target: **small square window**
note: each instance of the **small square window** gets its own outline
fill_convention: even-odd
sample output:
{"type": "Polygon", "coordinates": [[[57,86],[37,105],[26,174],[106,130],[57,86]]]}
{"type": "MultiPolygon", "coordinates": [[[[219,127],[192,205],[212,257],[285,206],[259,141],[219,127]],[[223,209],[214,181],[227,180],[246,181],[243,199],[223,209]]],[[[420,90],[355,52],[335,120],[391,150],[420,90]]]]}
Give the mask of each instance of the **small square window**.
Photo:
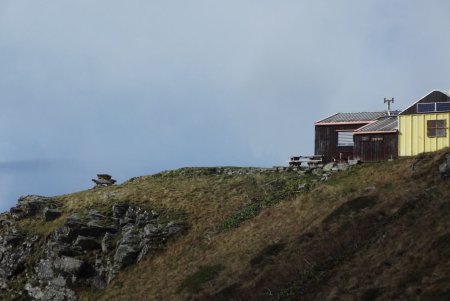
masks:
{"type": "Polygon", "coordinates": [[[427,136],[430,137],[446,137],[447,128],[446,125],[446,121],[445,119],[443,120],[428,120],[427,123],[427,136]]]}

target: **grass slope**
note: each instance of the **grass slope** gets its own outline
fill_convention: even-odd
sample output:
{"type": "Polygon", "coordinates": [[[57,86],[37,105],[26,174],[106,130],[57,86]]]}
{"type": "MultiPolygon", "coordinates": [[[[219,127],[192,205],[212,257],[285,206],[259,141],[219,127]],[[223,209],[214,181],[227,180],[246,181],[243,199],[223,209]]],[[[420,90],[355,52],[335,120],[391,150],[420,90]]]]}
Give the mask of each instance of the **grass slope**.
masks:
{"type": "MultiPolygon", "coordinates": [[[[163,252],[146,258],[140,264],[124,270],[105,291],[80,290],[81,300],[450,300],[450,195],[449,182],[440,178],[436,168],[445,158],[445,151],[392,162],[357,166],[351,170],[335,174],[328,182],[312,183],[312,175],[303,176],[293,173],[259,173],[244,175],[216,174],[213,169],[185,169],[136,178],[117,186],[90,190],[57,198],[69,213],[88,207],[106,211],[113,202],[127,202],[158,210],[169,218],[189,224],[188,233],[169,243],[163,252]],[[309,191],[297,192],[298,184],[309,183],[309,191]]],[[[39,226],[34,224],[28,228],[35,228],[39,226]]],[[[52,230],[44,229],[40,233],[52,230]]]]}

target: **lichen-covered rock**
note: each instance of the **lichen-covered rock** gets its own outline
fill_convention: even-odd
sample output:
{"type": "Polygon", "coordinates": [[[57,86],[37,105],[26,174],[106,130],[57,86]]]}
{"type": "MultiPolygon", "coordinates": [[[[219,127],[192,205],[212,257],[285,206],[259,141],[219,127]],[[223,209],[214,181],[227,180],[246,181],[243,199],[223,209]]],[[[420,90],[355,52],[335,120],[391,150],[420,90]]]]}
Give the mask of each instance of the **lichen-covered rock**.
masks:
{"type": "Polygon", "coordinates": [[[67,286],[66,278],[59,276],[54,279],[50,281],[44,286],[42,288],[38,286],[33,286],[29,283],[24,286],[29,295],[33,300],[46,301],[77,301],[78,299],[76,296],[74,291],[67,286]]]}
{"type": "Polygon", "coordinates": [[[54,278],[55,277],[55,273],[53,265],[53,260],[47,259],[41,259],[37,266],[36,265],[35,269],[38,279],[46,281],[48,281],[54,278]]]}
{"type": "Polygon", "coordinates": [[[111,251],[114,247],[114,235],[108,232],[106,232],[102,240],[101,245],[102,251],[103,253],[107,253],[111,251]]]}
{"type": "Polygon", "coordinates": [[[160,228],[156,227],[158,226],[154,224],[147,224],[144,228],[144,235],[147,237],[153,236],[158,233],[160,232],[160,228]]]}
{"type": "Polygon", "coordinates": [[[55,269],[59,271],[64,273],[82,277],[85,277],[89,275],[89,271],[90,269],[88,264],[84,261],[75,258],[64,256],[60,258],[58,258],[54,261],[54,265],[55,269]]]}
{"type": "Polygon", "coordinates": [[[4,235],[0,237],[0,282],[5,281],[23,272],[25,268],[26,261],[32,250],[32,246],[39,239],[35,236],[27,236],[18,232],[16,228],[12,227],[6,230],[4,235]]]}
{"type": "Polygon", "coordinates": [[[120,269],[124,268],[133,264],[136,263],[139,252],[135,247],[129,245],[123,244],[117,248],[117,249],[114,256],[114,265],[120,269]]]}
{"type": "Polygon", "coordinates": [[[142,237],[141,233],[143,231],[142,230],[132,225],[126,225],[126,226],[122,228],[122,238],[120,242],[121,245],[130,245],[135,246],[133,245],[138,245],[142,237]]]}

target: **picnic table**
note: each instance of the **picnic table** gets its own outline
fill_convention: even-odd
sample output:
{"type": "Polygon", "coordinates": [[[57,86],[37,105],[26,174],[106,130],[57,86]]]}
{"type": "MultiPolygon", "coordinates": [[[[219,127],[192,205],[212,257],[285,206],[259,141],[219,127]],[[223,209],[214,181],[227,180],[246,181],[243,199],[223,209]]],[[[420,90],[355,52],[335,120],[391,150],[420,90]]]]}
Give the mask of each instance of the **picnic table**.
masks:
{"type": "Polygon", "coordinates": [[[117,180],[112,179],[112,176],[108,174],[97,174],[97,179],[92,179],[92,181],[96,184],[95,187],[110,186],[117,182],[115,181],[117,180]]]}
{"type": "Polygon", "coordinates": [[[307,156],[298,155],[294,156],[291,156],[289,161],[288,162],[290,167],[298,167],[302,165],[304,163],[308,166],[313,167],[311,166],[316,166],[323,163],[324,159],[325,158],[321,155],[313,155],[307,156]]]}

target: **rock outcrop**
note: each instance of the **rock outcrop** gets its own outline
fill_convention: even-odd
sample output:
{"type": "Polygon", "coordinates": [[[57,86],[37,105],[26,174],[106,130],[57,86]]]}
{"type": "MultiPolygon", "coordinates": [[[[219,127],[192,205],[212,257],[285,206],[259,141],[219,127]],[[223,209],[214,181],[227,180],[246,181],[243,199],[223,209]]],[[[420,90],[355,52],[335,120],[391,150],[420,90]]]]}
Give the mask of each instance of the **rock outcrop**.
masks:
{"type": "Polygon", "coordinates": [[[20,231],[17,223],[26,218],[41,218],[43,222],[49,222],[59,218],[64,218],[64,213],[51,198],[36,196],[26,196],[19,199],[17,206],[11,209],[9,213],[0,215],[0,296],[3,301],[9,299],[69,301],[77,300],[74,287],[85,286],[103,289],[112,281],[120,270],[136,263],[152,252],[161,249],[169,238],[183,231],[185,226],[172,222],[161,222],[157,212],[146,210],[130,204],[115,204],[107,214],[92,209],[70,215],[53,231],[46,237],[31,234],[25,231],[20,231]],[[19,284],[23,285],[21,291],[16,289],[19,284]]]}

